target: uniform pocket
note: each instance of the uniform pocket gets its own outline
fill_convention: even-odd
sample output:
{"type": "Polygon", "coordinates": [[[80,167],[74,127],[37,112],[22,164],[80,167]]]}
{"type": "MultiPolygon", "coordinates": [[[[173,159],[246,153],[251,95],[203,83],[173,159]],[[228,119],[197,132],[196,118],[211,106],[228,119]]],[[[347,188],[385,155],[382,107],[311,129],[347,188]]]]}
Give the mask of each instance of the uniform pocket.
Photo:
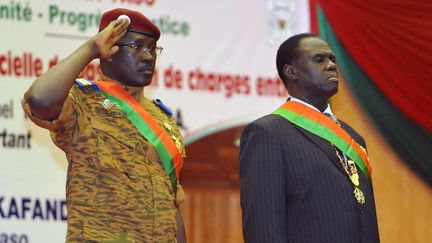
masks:
{"type": "Polygon", "coordinates": [[[134,234],[125,230],[120,228],[120,226],[117,228],[107,225],[92,225],[90,222],[84,225],[83,239],[84,237],[84,243],[136,243],[134,234]]]}
{"type": "Polygon", "coordinates": [[[103,121],[96,119],[91,120],[91,124],[96,134],[97,138],[96,147],[97,145],[96,151],[100,166],[110,169],[115,169],[121,171],[126,171],[130,173],[127,168],[137,155],[136,150],[139,144],[135,136],[130,133],[132,132],[124,131],[122,132],[121,124],[112,124],[110,125],[106,124],[110,121],[103,121]]]}
{"type": "Polygon", "coordinates": [[[125,172],[115,169],[101,167],[97,177],[96,182],[94,197],[94,204],[97,208],[98,212],[103,213],[105,212],[108,213],[124,208],[127,203],[128,194],[127,187],[130,182],[128,176],[125,172]]]}

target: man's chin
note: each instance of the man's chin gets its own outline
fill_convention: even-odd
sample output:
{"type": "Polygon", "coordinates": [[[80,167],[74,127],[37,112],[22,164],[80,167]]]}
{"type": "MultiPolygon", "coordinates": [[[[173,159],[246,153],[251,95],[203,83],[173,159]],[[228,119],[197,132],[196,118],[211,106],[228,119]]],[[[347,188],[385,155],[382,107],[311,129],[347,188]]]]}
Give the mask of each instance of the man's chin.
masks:
{"type": "Polygon", "coordinates": [[[151,84],[152,80],[152,78],[148,79],[146,79],[141,83],[140,87],[150,86],[149,85],[151,84]]]}
{"type": "Polygon", "coordinates": [[[125,84],[128,86],[135,87],[145,87],[151,84],[149,83],[133,83],[129,84],[125,84]]]}
{"type": "Polygon", "coordinates": [[[335,96],[333,95],[337,94],[338,90],[338,87],[336,87],[336,88],[330,91],[330,97],[335,96]]]}
{"type": "Polygon", "coordinates": [[[143,79],[137,80],[133,80],[122,82],[124,84],[128,86],[135,87],[143,87],[147,86],[151,84],[152,79],[144,78],[143,79]]]}

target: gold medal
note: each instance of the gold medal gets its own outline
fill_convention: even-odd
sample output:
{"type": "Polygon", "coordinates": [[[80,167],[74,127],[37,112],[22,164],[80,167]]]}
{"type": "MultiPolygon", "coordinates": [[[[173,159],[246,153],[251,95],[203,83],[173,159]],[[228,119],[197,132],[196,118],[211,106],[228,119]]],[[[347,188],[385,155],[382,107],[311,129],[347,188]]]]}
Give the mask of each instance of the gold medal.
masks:
{"type": "Polygon", "coordinates": [[[170,132],[174,131],[173,130],[173,127],[167,122],[165,120],[164,124],[163,124],[167,131],[168,130],[170,132]]]}
{"type": "Polygon", "coordinates": [[[365,197],[363,193],[360,189],[360,188],[356,186],[354,190],[354,194],[357,201],[360,205],[366,204],[365,203],[365,197]]]}
{"type": "Polygon", "coordinates": [[[178,138],[174,135],[172,135],[171,138],[173,139],[176,146],[178,150],[182,153],[183,153],[183,148],[182,144],[178,138]]]}
{"type": "Polygon", "coordinates": [[[360,183],[359,178],[359,174],[357,173],[357,169],[354,161],[350,159],[348,159],[347,164],[344,163],[337,149],[336,150],[336,155],[337,155],[344,170],[345,171],[354,187],[354,191],[353,192],[356,199],[359,204],[361,205],[365,204],[365,197],[363,193],[360,189],[359,186],[360,183]]]}
{"type": "Polygon", "coordinates": [[[356,172],[355,174],[353,174],[349,176],[351,181],[354,185],[354,186],[358,187],[359,185],[359,176],[356,172]]]}

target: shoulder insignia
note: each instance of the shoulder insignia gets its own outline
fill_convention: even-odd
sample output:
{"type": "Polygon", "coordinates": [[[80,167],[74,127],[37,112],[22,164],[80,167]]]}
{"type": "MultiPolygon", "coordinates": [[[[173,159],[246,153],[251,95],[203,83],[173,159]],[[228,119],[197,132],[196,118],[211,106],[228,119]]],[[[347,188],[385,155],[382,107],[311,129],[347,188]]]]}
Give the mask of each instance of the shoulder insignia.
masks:
{"type": "Polygon", "coordinates": [[[82,89],[85,88],[89,88],[95,85],[93,82],[87,79],[83,78],[77,78],[75,81],[75,82],[78,86],[78,87],[82,89]]]}
{"type": "Polygon", "coordinates": [[[153,100],[155,104],[167,114],[168,114],[171,118],[173,114],[169,108],[164,104],[163,103],[160,99],[155,99],[153,100]]]}

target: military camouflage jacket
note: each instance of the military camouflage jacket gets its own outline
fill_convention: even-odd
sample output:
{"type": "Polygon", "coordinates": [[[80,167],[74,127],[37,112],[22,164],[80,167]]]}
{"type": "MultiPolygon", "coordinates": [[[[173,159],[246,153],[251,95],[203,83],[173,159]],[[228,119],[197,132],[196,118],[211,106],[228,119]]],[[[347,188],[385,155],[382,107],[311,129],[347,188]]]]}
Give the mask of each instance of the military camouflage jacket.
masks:
{"type": "MultiPolygon", "coordinates": [[[[68,169],[66,198],[67,196],[68,223],[67,242],[147,242],[176,242],[176,206],[184,195],[180,185],[178,185],[177,200],[174,194],[168,177],[154,148],[138,131],[122,111],[115,106],[104,105],[105,97],[99,92],[86,87],[80,88],[74,84],[58,119],[53,121],[44,121],[32,116],[26,99],[24,99],[23,106],[32,121],[38,125],[50,130],[52,139],[56,145],[64,151],[69,162],[68,169]]],[[[167,131],[169,136],[182,137],[173,119],[157,106],[152,100],[142,97],[139,102],[157,121],[163,128],[165,123],[169,124],[167,131]]],[[[182,142],[182,153],[184,157],[184,148],[182,142]]]]}

